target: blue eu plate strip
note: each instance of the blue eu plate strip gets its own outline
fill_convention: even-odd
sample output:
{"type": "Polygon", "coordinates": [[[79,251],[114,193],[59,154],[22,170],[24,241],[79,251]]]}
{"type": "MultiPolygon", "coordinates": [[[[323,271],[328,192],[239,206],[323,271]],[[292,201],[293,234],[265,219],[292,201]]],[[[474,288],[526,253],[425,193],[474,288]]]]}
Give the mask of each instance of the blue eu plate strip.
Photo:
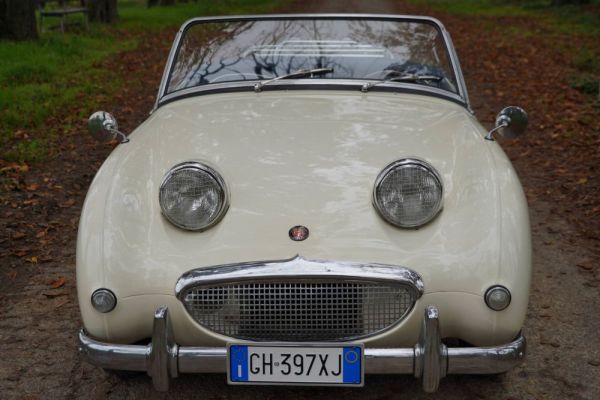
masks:
{"type": "Polygon", "coordinates": [[[361,347],[345,347],[343,350],[343,383],[352,384],[361,384],[361,347]]]}
{"type": "Polygon", "coordinates": [[[231,381],[236,382],[244,382],[248,381],[248,346],[230,346],[230,373],[231,381]]]}

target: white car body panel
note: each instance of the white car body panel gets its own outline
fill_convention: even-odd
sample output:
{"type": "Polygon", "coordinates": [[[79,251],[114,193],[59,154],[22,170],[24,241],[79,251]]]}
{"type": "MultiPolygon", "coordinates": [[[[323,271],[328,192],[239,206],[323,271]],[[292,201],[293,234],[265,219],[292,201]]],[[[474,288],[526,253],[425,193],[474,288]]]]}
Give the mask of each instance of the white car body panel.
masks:
{"type": "Polygon", "coordinates": [[[531,269],[531,247],[527,203],[514,169],[496,142],[483,140],[486,132],[465,108],[453,102],[424,95],[398,93],[321,90],[246,92],[213,94],[174,101],[157,109],[150,118],[129,136],[131,142],[117,147],[100,169],[89,190],[80,222],[77,252],[77,284],[84,327],[93,337],[117,343],[129,343],[151,336],[153,313],[159,305],[169,305],[177,344],[186,345],[223,345],[229,340],[196,324],[175,296],[175,283],[184,272],[197,268],[247,261],[288,259],[298,254],[305,258],[400,265],[420,273],[426,290],[408,317],[389,331],[361,340],[367,346],[412,346],[418,337],[424,306],[434,303],[440,310],[442,336],[459,338],[479,347],[512,341],[522,328],[527,306],[531,269]],[[393,161],[408,157],[420,158],[438,169],[444,184],[443,210],[434,220],[419,229],[399,229],[383,221],[371,203],[373,184],[380,171],[393,161]],[[173,226],[161,214],[157,193],[165,173],[177,163],[196,159],[215,168],[224,178],[231,195],[230,209],[216,226],[203,232],[188,232],[173,226]],[[487,308],[482,295],[492,285],[503,285],[513,293],[508,309],[498,312],[487,308]],[[110,288],[118,297],[117,309],[105,315],[91,307],[90,294],[100,287],[110,288]],[[304,242],[290,241],[287,230],[299,224],[309,227],[311,236],[304,242]]]}

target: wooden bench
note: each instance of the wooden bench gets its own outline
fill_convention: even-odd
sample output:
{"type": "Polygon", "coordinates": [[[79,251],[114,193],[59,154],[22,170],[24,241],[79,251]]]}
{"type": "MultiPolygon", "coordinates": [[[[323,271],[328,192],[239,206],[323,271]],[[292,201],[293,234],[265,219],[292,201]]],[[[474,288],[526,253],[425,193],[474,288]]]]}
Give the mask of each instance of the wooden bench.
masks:
{"type": "Polygon", "coordinates": [[[88,11],[87,7],[72,7],[68,6],[68,1],[62,1],[58,0],[59,8],[51,9],[40,8],[40,19],[39,23],[40,27],[40,32],[44,31],[43,30],[43,21],[44,17],[56,17],[60,18],[60,30],[64,33],[66,21],[68,16],[74,14],[82,14],[84,17],[84,24],[86,31],[88,28],[88,20],[87,15],[88,11]]]}

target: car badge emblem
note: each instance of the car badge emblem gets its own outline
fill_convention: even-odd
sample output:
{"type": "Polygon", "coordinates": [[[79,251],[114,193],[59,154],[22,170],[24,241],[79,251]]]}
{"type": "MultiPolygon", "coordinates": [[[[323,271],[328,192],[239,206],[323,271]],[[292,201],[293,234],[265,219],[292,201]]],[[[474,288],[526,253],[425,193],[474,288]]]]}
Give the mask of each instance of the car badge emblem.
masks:
{"type": "Polygon", "coordinates": [[[292,227],[289,231],[289,236],[291,240],[296,241],[302,241],[309,237],[309,232],[308,228],[304,226],[299,225],[292,227]]]}

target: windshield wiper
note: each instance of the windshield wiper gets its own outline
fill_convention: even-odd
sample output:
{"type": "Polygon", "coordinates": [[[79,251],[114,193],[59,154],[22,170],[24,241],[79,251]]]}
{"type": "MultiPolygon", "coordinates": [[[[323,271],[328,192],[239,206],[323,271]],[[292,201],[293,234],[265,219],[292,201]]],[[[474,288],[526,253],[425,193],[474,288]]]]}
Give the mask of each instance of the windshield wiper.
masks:
{"type": "Polygon", "coordinates": [[[377,85],[382,83],[393,82],[412,82],[431,81],[440,82],[443,78],[439,76],[433,75],[423,75],[407,74],[403,74],[403,75],[390,78],[375,82],[368,82],[364,84],[361,88],[361,92],[368,92],[368,90],[377,85]]]}
{"type": "Polygon", "coordinates": [[[314,69],[306,69],[298,70],[294,72],[276,77],[265,81],[261,81],[257,83],[254,87],[254,92],[260,92],[264,86],[272,82],[283,79],[294,78],[309,75],[311,76],[316,75],[335,72],[333,68],[316,68],[314,69]]]}

